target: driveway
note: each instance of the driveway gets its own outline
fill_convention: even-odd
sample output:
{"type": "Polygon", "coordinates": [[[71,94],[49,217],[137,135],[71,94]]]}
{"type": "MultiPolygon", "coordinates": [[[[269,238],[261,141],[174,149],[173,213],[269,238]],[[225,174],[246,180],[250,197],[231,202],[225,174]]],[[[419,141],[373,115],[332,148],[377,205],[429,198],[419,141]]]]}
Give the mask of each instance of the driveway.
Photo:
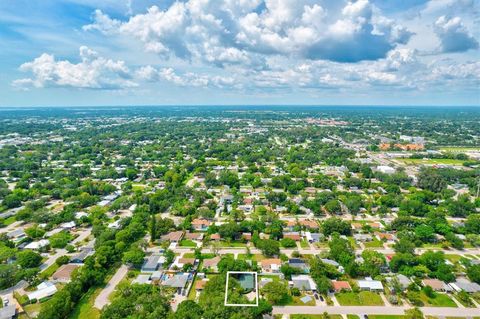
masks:
{"type": "Polygon", "coordinates": [[[128,271],[128,267],[126,265],[122,265],[113,276],[102,291],[100,293],[95,300],[94,305],[96,308],[101,309],[106,305],[110,303],[108,299],[109,295],[114,291],[116,287],[125,276],[126,275],[128,271]]]}

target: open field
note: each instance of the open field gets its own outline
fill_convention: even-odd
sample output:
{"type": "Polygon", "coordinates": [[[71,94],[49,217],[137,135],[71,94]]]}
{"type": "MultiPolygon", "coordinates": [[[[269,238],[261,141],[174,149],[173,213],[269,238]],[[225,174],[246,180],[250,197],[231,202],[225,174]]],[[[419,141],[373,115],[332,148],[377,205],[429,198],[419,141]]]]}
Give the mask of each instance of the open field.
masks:
{"type": "Polygon", "coordinates": [[[398,161],[402,162],[407,165],[419,165],[423,164],[430,165],[442,165],[440,164],[447,165],[462,165],[466,161],[461,160],[451,159],[413,159],[407,158],[409,159],[398,159],[398,161]]]}

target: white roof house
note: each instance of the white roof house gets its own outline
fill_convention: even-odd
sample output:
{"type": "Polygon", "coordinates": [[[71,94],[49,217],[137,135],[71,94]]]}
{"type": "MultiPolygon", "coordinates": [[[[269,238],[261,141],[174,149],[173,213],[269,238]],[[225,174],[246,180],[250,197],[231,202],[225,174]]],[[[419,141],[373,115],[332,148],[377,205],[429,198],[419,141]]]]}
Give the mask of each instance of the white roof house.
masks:
{"type": "Polygon", "coordinates": [[[376,169],[378,171],[385,174],[391,174],[395,173],[395,169],[393,167],[381,165],[382,166],[377,166],[376,169]]]}
{"type": "Polygon", "coordinates": [[[361,290],[378,291],[382,291],[384,290],[383,285],[381,282],[381,281],[374,280],[370,277],[366,277],[365,280],[360,280],[358,281],[358,285],[361,290]]]}
{"type": "Polygon", "coordinates": [[[75,227],[76,225],[74,221],[69,221],[71,222],[66,222],[61,224],[61,226],[60,224],[61,228],[66,229],[70,229],[75,227]]]}
{"type": "Polygon", "coordinates": [[[27,249],[37,250],[47,246],[49,245],[49,241],[47,239],[43,239],[41,240],[32,242],[25,246],[24,248],[27,249]]]}
{"type": "Polygon", "coordinates": [[[46,281],[37,286],[37,290],[28,294],[27,295],[30,301],[31,300],[35,299],[38,300],[51,296],[57,292],[57,288],[56,287],[53,283],[46,281]]]}
{"type": "Polygon", "coordinates": [[[308,275],[292,275],[292,280],[290,283],[292,286],[297,288],[301,290],[310,291],[316,291],[317,287],[315,283],[312,278],[308,275]]]}
{"type": "Polygon", "coordinates": [[[81,212],[76,212],[75,214],[75,218],[79,219],[83,217],[88,217],[88,213],[87,213],[83,211],[79,211],[81,212]]]}

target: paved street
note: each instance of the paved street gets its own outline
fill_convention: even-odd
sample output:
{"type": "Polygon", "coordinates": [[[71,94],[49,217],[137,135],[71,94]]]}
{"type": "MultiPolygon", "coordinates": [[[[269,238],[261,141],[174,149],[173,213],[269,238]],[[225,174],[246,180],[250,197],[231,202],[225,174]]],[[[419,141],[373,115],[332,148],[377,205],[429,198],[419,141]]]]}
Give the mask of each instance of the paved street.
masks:
{"type": "Polygon", "coordinates": [[[128,271],[128,267],[126,265],[122,265],[113,276],[102,291],[100,293],[95,300],[94,305],[96,308],[101,309],[110,302],[108,298],[113,291],[123,278],[124,278],[128,271]]]}
{"type": "MultiPolygon", "coordinates": [[[[332,314],[354,314],[358,315],[367,314],[401,315],[409,308],[404,306],[387,307],[385,306],[275,306],[273,309],[273,314],[321,314],[325,312],[332,314]]],[[[446,317],[475,317],[480,316],[480,308],[461,308],[439,307],[422,307],[420,308],[424,315],[446,317]]]]}

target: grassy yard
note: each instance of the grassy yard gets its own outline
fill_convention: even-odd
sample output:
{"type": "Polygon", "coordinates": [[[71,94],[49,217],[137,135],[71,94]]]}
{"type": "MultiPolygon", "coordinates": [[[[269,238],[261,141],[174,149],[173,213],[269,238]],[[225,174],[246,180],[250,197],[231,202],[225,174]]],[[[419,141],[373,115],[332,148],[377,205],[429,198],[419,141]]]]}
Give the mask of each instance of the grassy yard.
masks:
{"type": "Polygon", "coordinates": [[[420,293],[420,298],[425,305],[425,306],[442,307],[457,307],[457,304],[448,296],[446,294],[436,293],[435,294],[434,298],[429,298],[422,290],[420,293]]]}
{"type": "Polygon", "coordinates": [[[369,318],[374,319],[402,319],[406,316],[400,315],[369,315],[369,318]]]}
{"type": "Polygon", "coordinates": [[[222,241],[221,243],[220,241],[220,246],[223,247],[246,247],[247,245],[246,243],[240,242],[226,242],[222,241]]]}
{"type": "Polygon", "coordinates": [[[185,239],[180,241],[180,246],[185,247],[197,247],[196,243],[191,240],[185,239]]]}
{"type": "Polygon", "coordinates": [[[479,151],[480,149],[480,147],[444,147],[440,148],[441,151],[454,152],[458,152],[475,151],[479,151]]]}
{"type": "Polygon", "coordinates": [[[19,316],[19,319],[24,319],[33,318],[37,316],[40,311],[41,307],[41,304],[39,303],[34,303],[36,304],[31,304],[23,306],[25,313],[19,316]]]}
{"type": "MultiPolygon", "coordinates": [[[[290,319],[319,319],[323,318],[323,315],[321,314],[292,314],[291,316],[290,314],[290,319]]],[[[342,319],[342,316],[340,315],[335,315],[329,314],[329,318],[334,319],[342,319]]]]}
{"type": "Polygon", "coordinates": [[[461,255],[451,254],[445,254],[445,258],[450,261],[450,262],[455,263],[459,262],[462,256],[461,255]]]}
{"type": "Polygon", "coordinates": [[[367,291],[362,291],[358,293],[352,292],[337,293],[335,296],[340,305],[345,306],[383,306],[384,303],[380,296],[376,293],[371,292],[367,291]]]}
{"type": "Polygon", "coordinates": [[[309,296],[311,297],[311,300],[306,303],[305,304],[302,300],[301,302],[301,298],[305,297],[304,293],[300,296],[291,296],[291,298],[287,305],[294,306],[314,306],[316,305],[315,300],[313,296],[309,296]]]}
{"type": "Polygon", "coordinates": [[[2,221],[3,225],[7,226],[11,224],[16,221],[15,216],[11,216],[3,220],[2,221]]]}
{"type": "Polygon", "coordinates": [[[383,242],[377,239],[375,239],[369,242],[365,242],[364,244],[366,248],[383,248],[383,242]]]}
{"type": "Polygon", "coordinates": [[[100,310],[99,310],[93,306],[96,298],[99,295],[103,288],[101,286],[97,288],[91,288],[80,300],[74,309],[71,315],[70,314],[70,319],[96,319],[100,318],[100,310]]]}
{"type": "Polygon", "coordinates": [[[303,239],[300,243],[300,246],[305,249],[306,249],[310,248],[309,244],[307,240],[303,239]]]}
{"type": "Polygon", "coordinates": [[[40,277],[44,279],[47,279],[52,276],[59,267],[60,266],[56,263],[53,263],[53,264],[40,273],[40,277]]]}
{"type": "Polygon", "coordinates": [[[251,260],[255,261],[260,262],[260,261],[265,259],[265,256],[264,256],[260,254],[254,254],[250,256],[246,254],[238,254],[237,257],[238,260],[251,260]]]}
{"type": "Polygon", "coordinates": [[[347,319],[359,319],[359,316],[358,315],[348,314],[347,317],[347,319]]]}

